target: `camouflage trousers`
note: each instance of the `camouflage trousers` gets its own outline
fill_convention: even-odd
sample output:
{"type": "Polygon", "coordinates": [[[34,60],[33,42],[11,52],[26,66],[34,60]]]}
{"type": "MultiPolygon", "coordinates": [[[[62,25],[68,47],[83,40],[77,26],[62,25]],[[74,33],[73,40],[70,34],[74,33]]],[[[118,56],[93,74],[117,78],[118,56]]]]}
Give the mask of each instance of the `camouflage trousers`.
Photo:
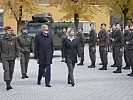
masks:
{"type": "Polygon", "coordinates": [[[21,57],[20,61],[21,67],[21,73],[24,74],[22,73],[27,73],[28,66],[30,55],[30,53],[21,53],[21,57]]]}
{"type": "Polygon", "coordinates": [[[14,71],[14,68],[15,60],[4,60],[2,61],[4,73],[4,81],[10,80],[11,82],[12,80],[13,75],[14,71]]]}

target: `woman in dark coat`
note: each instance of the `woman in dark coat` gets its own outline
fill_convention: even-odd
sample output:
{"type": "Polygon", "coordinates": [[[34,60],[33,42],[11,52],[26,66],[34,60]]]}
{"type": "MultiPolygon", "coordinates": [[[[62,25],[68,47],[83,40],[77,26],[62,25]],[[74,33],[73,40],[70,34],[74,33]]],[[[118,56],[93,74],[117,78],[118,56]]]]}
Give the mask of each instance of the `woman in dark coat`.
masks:
{"type": "Polygon", "coordinates": [[[78,44],[78,40],[74,37],[74,29],[72,28],[68,28],[67,33],[67,37],[63,39],[62,47],[63,51],[62,49],[63,54],[64,55],[62,55],[64,60],[67,65],[68,69],[68,84],[71,84],[73,87],[75,85],[74,81],[73,70],[74,72],[75,63],[77,63],[77,54],[78,56],[80,61],[81,57],[80,59],[80,53],[78,44]]]}

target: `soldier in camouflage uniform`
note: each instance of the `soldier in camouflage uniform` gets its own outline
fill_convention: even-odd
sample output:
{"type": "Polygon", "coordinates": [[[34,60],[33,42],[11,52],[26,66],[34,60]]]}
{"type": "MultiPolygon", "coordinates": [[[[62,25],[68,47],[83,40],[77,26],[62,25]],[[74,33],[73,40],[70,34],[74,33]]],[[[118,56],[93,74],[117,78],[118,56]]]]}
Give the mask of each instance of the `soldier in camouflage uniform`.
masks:
{"type": "Polygon", "coordinates": [[[94,28],[94,23],[92,23],[90,24],[91,30],[89,34],[88,40],[89,44],[89,53],[91,61],[91,65],[87,67],[90,68],[95,68],[96,56],[96,44],[97,38],[97,34],[94,28]]]}
{"type": "Polygon", "coordinates": [[[133,25],[131,25],[130,28],[130,33],[128,34],[130,34],[127,41],[126,40],[126,45],[128,46],[129,56],[128,54],[129,60],[129,62],[132,70],[130,74],[127,74],[127,76],[133,77],[133,25]]]}
{"type": "Polygon", "coordinates": [[[114,47],[115,57],[117,69],[114,71],[112,72],[115,73],[121,73],[122,63],[123,49],[123,35],[121,31],[120,30],[120,25],[118,22],[116,25],[116,30],[112,38],[112,40],[114,47]],[[116,57],[116,55],[117,55],[117,56],[116,57]]]}
{"type": "Polygon", "coordinates": [[[114,62],[114,64],[110,66],[112,67],[116,67],[116,62],[115,58],[116,54],[115,56],[115,50],[114,45],[112,39],[114,37],[116,29],[116,25],[114,23],[112,26],[112,31],[110,40],[112,47],[112,55],[114,62]]]}
{"type": "Polygon", "coordinates": [[[22,34],[17,37],[17,39],[20,49],[21,58],[20,62],[21,66],[22,79],[27,78],[28,78],[27,73],[28,65],[30,56],[30,52],[34,52],[33,48],[34,50],[34,45],[33,38],[32,37],[28,35],[28,32],[26,27],[23,27],[21,30],[22,34]]]}
{"type": "Polygon", "coordinates": [[[131,68],[130,67],[129,56],[128,58],[129,54],[128,45],[126,45],[127,40],[128,41],[130,33],[129,27],[127,26],[125,26],[124,39],[124,58],[126,65],[123,69],[127,70],[131,68]]]}
{"type": "Polygon", "coordinates": [[[84,51],[85,39],[84,34],[81,32],[83,32],[82,28],[79,28],[78,31],[77,36],[76,36],[78,39],[80,51],[81,56],[81,60],[80,63],[76,64],[79,65],[84,65],[83,61],[84,63],[84,51]]]}
{"type": "Polygon", "coordinates": [[[12,37],[10,31],[11,27],[9,26],[5,26],[7,27],[4,27],[5,34],[4,35],[0,40],[0,60],[2,61],[4,72],[4,80],[6,83],[6,89],[8,90],[12,89],[11,84],[10,86],[13,77],[14,67],[16,57],[19,57],[19,48],[16,38],[12,37]]]}
{"type": "Polygon", "coordinates": [[[98,34],[98,41],[99,49],[100,57],[103,65],[104,66],[98,69],[100,70],[107,70],[108,59],[107,58],[107,48],[109,40],[109,36],[106,30],[105,31],[106,27],[106,24],[104,23],[101,24],[101,29],[99,33],[98,34]]]}
{"type": "MultiPolygon", "coordinates": [[[[58,36],[60,37],[61,41],[61,55],[62,53],[62,44],[63,40],[66,36],[66,28],[63,28],[59,35],[58,36]]],[[[61,61],[62,62],[64,62],[63,58],[61,61]]]]}

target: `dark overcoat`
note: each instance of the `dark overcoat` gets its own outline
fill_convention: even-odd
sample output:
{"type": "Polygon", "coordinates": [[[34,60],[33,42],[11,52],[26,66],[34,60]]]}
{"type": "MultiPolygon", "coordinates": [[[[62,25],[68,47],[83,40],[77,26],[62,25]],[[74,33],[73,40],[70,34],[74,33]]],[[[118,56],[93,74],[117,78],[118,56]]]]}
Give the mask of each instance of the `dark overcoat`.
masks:
{"type": "Polygon", "coordinates": [[[53,46],[54,48],[53,40],[51,36],[51,35],[48,34],[46,37],[43,33],[38,33],[35,37],[35,46],[34,50],[35,52],[35,59],[39,59],[39,62],[37,63],[42,64],[52,64],[53,54],[54,51],[53,46]]]}

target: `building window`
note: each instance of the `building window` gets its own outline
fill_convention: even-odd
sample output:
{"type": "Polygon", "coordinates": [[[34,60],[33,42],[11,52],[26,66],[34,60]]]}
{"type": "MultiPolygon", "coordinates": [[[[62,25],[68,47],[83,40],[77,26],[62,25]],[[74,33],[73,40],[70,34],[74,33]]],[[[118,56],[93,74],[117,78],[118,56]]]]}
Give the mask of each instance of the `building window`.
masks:
{"type": "MultiPolygon", "coordinates": [[[[83,29],[83,33],[89,33],[90,29],[91,31],[90,24],[92,22],[79,22],[79,28],[82,28],[83,29]]],[[[95,26],[96,28],[96,23],[94,21],[95,26]]]]}
{"type": "Polygon", "coordinates": [[[3,23],[4,25],[3,13],[0,12],[0,34],[4,33],[3,32],[3,23]]]}

